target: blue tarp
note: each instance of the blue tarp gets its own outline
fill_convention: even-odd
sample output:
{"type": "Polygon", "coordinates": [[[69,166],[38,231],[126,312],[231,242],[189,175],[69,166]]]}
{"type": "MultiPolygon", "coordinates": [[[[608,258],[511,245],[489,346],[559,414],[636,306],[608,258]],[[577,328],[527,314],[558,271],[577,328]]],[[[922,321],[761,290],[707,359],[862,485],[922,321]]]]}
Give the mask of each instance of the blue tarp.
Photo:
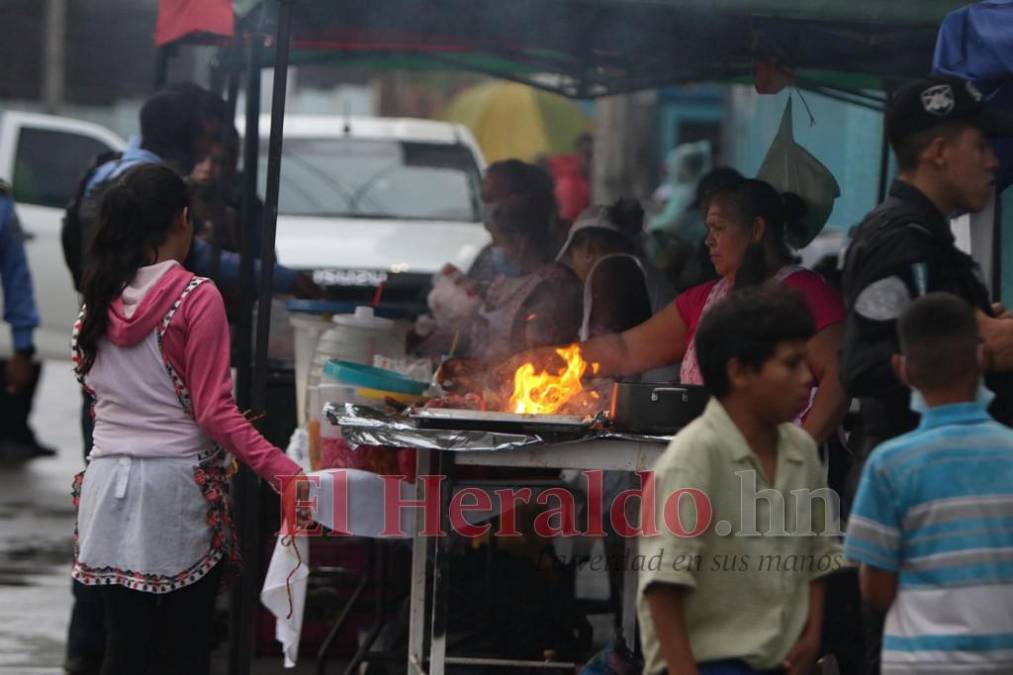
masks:
{"type": "MultiPolygon", "coordinates": [[[[946,16],[940,28],[933,61],[933,71],[938,74],[955,75],[972,81],[990,103],[1003,109],[1013,111],[1013,0],[984,0],[952,12],[946,16]]],[[[1000,190],[1013,183],[1013,138],[994,142],[1002,164],[998,181],[1000,190]]]]}

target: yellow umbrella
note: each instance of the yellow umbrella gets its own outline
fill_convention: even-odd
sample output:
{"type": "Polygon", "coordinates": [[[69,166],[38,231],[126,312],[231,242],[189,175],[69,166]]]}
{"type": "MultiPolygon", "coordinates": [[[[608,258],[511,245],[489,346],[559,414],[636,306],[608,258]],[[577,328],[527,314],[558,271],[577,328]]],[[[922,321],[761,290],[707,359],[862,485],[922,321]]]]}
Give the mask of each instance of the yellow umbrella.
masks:
{"type": "Polygon", "coordinates": [[[448,104],[442,116],[447,121],[460,123],[468,127],[475,136],[488,163],[513,158],[531,161],[540,155],[554,155],[572,152],[574,142],[580,134],[591,130],[591,121],[576,104],[563,97],[517,83],[494,81],[471,87],[459,93],[448,104]]]}

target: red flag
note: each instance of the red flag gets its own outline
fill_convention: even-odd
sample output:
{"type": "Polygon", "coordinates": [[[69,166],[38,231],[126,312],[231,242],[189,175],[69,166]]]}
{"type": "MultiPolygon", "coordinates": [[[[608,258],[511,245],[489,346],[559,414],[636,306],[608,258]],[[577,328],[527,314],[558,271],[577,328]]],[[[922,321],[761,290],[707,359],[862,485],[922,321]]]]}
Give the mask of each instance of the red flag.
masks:
{"type": "Polygon", "coordinates": [[[159,0],[158,15],[155,37],[155,45],[160,46],[173,42],[193,33],[205,33],[230,38],[234,35],[234,14],[231,0],[159,0]]]}

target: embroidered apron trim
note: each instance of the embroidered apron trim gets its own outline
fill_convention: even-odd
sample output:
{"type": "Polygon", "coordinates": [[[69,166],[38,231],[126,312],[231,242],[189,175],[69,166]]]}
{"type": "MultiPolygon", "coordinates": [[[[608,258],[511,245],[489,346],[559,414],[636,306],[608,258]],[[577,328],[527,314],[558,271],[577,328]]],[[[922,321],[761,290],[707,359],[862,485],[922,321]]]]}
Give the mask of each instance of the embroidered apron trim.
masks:
{"type": "MultiPolygon", "coordinates": [[[[225,560],[221,588],[227,587],[241,572],[242,564],[236,529],[233,521],[229,499],[229,482],[225,466],[227,453],[220,446],[215,446],[198,454],[198,464],[193,468],[194,480],[208,504],[206,523],[210,531],[211,541],[208,552],[190,567],[174,575],[151,574],[112,567],[94,568],[79,562],[78,529],[76,522],[74,532],[75,560],[72,577],[85,585],[119,585],[135,590],[156,593],[167,593],[187,586],[199,580],[214,568],[220,561],[225,560]]],[[[192,398],[182,378],[166,357],[163,343],[165,334],[174,316],[185,300],[194,290],[209,279],[195,276],[190,282],[160,322],[157,335],[158,344],[162,359],[184,413],[193,419],[192,398]]],[[[94,415],[95,392],[86,384],[84,376],[80,371],[81,357],[78,339],[86,309],[83,305],[72,332],[72,358],[76,375],[85,392],[92,399],[92,415],[94,415]]],[[[78,509],[85,470],[74,476],[71,493],[74,509],[78,509]]]]}

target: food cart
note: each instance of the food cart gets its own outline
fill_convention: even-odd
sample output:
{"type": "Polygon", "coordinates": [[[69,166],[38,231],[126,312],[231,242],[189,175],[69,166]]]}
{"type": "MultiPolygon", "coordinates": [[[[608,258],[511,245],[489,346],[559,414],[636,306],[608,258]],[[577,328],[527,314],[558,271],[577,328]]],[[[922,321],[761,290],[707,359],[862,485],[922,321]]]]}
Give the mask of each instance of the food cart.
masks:
{"type": "MultiPolygon", "coordinates": [[[[245,70],[247,99],[244,157],[244,213],[252,213],[257,184],[258,125],[261,69],[274,66],[263,248],[257,340],[251,345],[252,261],[244,255],[243,321],[239,333],[237,382],[240,406],[264,411],[271,273],[277,213],[287,68],[291,63],[330,61],[374,67],[467,70],[523,83],[576,98],[595,98],[674,84],[704,81],[755,81],[760,91],[775,91],[789,84],[848,102],[881,110],[885,101],[882,91],[895,82],[929,72],[939,23],[947,13],[964,3],[952,0],[905,3],[862,0],[517,0],[507,3],[491,0],[388,0],[379,3],[360,0],[219,0],[161,0],[157,40],[162,50],[161,77],[168,76],[170,51],[187,42],[223,44],[212,78],[223,87],[234,105],[241,75],[245,70]]],[[[233,599],[233,621],[230,643],[230,673],[248,673],[255,597],[255,570],[247,572],[233,599]]],[[[244,471],[235,493],[248,561],[257,559],[256,478],[244,471]]],[[[419,670],[428,668],[424,653],[414,652],[419,670]]],[[[887,176],[886,147],[880,158],[883,184],[887,176]]],[[[413,626],[413,644],[418,644],[421,629],[413,626]]]]}

